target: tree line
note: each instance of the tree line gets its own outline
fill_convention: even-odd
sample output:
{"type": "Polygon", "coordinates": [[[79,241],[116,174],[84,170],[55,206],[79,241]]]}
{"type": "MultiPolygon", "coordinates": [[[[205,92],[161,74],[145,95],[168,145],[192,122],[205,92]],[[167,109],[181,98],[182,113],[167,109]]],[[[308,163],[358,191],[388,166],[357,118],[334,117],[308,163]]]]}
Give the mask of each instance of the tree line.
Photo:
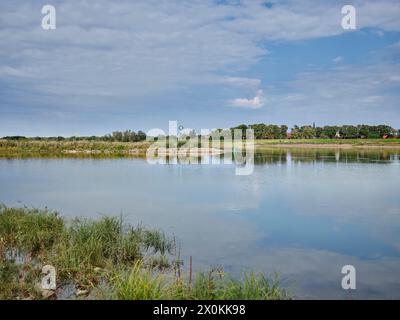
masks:
{"type": "Polygon", "coordinates": [[[47,141],[99,141],[122,142],[138,142],[146,140],[146,135],[142,130],[137,132],[130,130],[126,130],[124,131],[115,131],[110,134],[107,134],[103,136],[77,136],[65,137],[61,136],[47,137],[30,137],[30,138],[23,136],[6,136],[1,139],[20,141],[26,140],[47,141]]]}
{"type": "Polygon", "coordinates": [[[102,138],[106,141],[110,141],[127,142],[137,142],[146,140],[146,134],[142,131],[139,130],[138,132],[128,130],[124,131],[115,131],[110,134],[106,135],[102,138]]]}
{"type": "Polygon", "coordinates": [[[254,133],[255,139],[283,139],[287,138],[296,139],[310,139],[319,138],[332,139],[336,138],[347,139],[370,138],[368,139],[383,138],[387,138],[400,137],[400,130],[395,129],[387,125],[357,125],[327,126],[319,127],[314,125],[305,125],[301,126],[295,125],[289,133],[286,125],[277,126],[279,125],[269,125],[260,123],[262,124],[243,125],[243,124],[230,129],[232,130],[237,129],[245,130],[246,129],[253,129],[254,133]]]}
{"type": "MultiPolygon", "coordinates": [[[[247,125],[243,124],[227,129],[217,129],[211,133],[211,136],[215,134],[219,134],[224,131],[228,130],[232,131],[236,129],[242,130],[244,139],[246,129],[253,129],[255,139],[312,139],[316,138],[325,139],[359,139],[368,138],[368,139],[400,137],[400,130],[395,129],[387,125],[364,125],[366,124],[357,125],[325,126],[321,127],[313,125],[293,126],[289,133],[287,125],[277,125],[260,123],[247,125]]],[[[21,140],[56,141],[100,141],[123,142],[138,142],[146,140],[146,134],[142,131],[124,130],[126,131],[115,131],[110,134],[102,136],[80,136],[64,137],[60,136],[52,137],[33,137],[29,138],[22,136],[8,136],[2,138],[9,140],[21,140]]],[[[197,135],[193,129],[190,134],[185,135],[189,137],[197,135]]]]}

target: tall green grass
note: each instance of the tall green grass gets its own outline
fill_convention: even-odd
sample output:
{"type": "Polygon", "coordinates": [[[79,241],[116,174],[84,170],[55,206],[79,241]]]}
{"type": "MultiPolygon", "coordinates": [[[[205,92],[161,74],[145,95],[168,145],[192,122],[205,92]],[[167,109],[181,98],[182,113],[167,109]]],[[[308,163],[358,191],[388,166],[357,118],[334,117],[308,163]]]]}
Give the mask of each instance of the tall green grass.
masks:
{"type": "Polygon", "coordinates": [[[188,278],[178,278],[168,273],[159,272],[149,268],[144,268],[139,262],[128,272],[120,272],[113,278],[112,285],[112,298],[131,300],[155,300],[159,299],[178,300],[268,300],[287,299],[290,297],[286,290],[281,288],[277,277],[271,280],[262,274],[256,274],[252,272],[244,273],[242,279],[235,279],[221,271],[213,270],[206,272],[199,272],[194,275],[193,284],[188,278]]]}
{"type": "Polygon", "coordinates": [[[115,299],[286,299],[287,295],[276,280],[271,281],[261,274],[246,273],[243,279],[234,279],[219,270],[213,270],[209,272],[186,275],[180,270],[181,266],[174,239],[157,230],[148,229],[140,225],[134,226],[125,223],[121,217],[102,217],[96,220],[80,219],[65,221],[56,212],[24,208],[10,208],[0,205],[0,299],[41,298],[38,284],[41,278],[41,266],[48,264],[53,265],[57,273],[58,286],[62,289],[64,284],[71,283],[77,288],[83,288],[90,292],[101,292],[100,298],[115,299]],[[101,291],[100,287],[105,284],[106,290],[101,291]]]}
{"type": "Polygon", "coordinates": [[[142,263],[137,263],[130,269],[116,270],[110,279],[112,286],[110,293],[110,298],[114,299],[129,300],[156,300],[165,298],[166,292],[166,277],[161,274],[154,273],[153,269],[144,267],[142,263]]]}
{"type": "Polygon", "coordinates": [[[1,244],[11,250],[18,250],[28,254],[37,254],[51,248],[56,242],[60,240],[64,232],[64,222],[56,213],[45,210],[41,210],[24,208],[8,208],[0,204],[0,238],[1,244]]]}
{"type": "MultiPolygon", "coordinates": [[[[160,231],[148,229],[141,226],[134,227],[124,223],[122,219],[117,217],[103,217],[97,220],[77,219],[65,222],[57,213],[44,210],[21,208],[11,208],[0,206],[0,254],[4,260],[7,256],[14,260],[19,257],[33,259],[39,264],[50,264],[55,267],[61,280],[73,278],[81,285],[87,286],[95,284],[100,280],[99,275],[95,270],[108,268],[116,266],[129,266],[138,260],[142,260],[144,255],[150,252],[156,257],[167,255],[173,251],[174,240],[167,237],[160,231]]],[[[167,266],[164,261],[163,267],[167,266]]]]}

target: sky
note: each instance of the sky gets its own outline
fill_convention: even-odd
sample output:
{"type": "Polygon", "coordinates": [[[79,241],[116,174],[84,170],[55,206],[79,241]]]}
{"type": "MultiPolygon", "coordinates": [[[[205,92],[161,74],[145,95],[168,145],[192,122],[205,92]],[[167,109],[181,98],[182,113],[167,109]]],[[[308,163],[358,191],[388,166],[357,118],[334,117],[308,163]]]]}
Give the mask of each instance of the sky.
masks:
{"type": "Polygon", "coordinates": [[[281,1],[235,0],[115,0],[53,0],[39,1],[1,0],[0,5],[0,136],[13,135],[40,136],[102,135],[117,130],[133,129],[147,131],[154,128],[167,129],[169,120],[177,121],[181,128],[206,129],[231,127],[243,123],[266,123],[294,125],[313,124],[319,125],[340,124],[387,124],[400,129],[400,0],[364,1],[285,0],[281,1]],[[352,4],[356,10],[356,30],[347,30],[342,27],[342,5],[352,4]],[[56,10],[56,30],[42,29],[42,6],[52,4],[56,10]]]}

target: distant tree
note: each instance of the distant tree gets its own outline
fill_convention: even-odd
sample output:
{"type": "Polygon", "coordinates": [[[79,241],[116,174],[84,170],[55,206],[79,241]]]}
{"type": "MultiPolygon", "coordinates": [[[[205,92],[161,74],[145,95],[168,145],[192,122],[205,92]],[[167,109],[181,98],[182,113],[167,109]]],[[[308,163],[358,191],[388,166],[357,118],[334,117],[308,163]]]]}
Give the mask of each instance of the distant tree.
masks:
{"type": "MultiPolygon", "coordinates": [[[[312,125],[304,125],[302,126],[294,125],[290,132],[293,139],[305,139],[320,138],[333,139],[339,137],[345,139],[395,137],[400,138],[400,130],[384,124],[378,125],[364,125],[366,124],[336,126],[330,125],[322,127],[316,127],[314,122],[312,125]]],[[[66,138],[61,136],[47,137],[38,137],[28,138],[24,136],[8,136],[1,138],[8,140],[25,140],[29,139],[41,141],[81,141],[85,140],[94,141],[105,141],[134,142],[146,140],[146,134],[142,131],[136,132],[129,129],[124,131],[115,131],[110,134],[102,136],[73,136],[66,138]]],[[[242,131],[242,138],[246,139],[246,129],[253,129],[255,139],[282,139],[287,138],[288,126],[284,125],[276,125],[270,124],[258,123],[247,125],[245,123],[229,129],[216,129],[209,134],[207,138],[211,139],[215,136],[222,140],[225,135],[232,134],[234,129],[238,129],[242,131]]],[[[193,130],[186,134],[187,137],[196,137],[197,133],[193,130]]],[[[156,141],[159,138],[155,137],[156,141]]]]}
{"type": "Polygon", "coordinates": [[[376,129],[380,136],[381,137],[385,136],[392,137],[395,135],[395,129],[387,125],[378,125],[376,129]]]}
{"type": "Polygon", "coordinates": [[[242,139],[245,139],[246,137],[246,130],[250,128],[251,127],[244,124],[242,124],[235,127],[231,128],[230,129],[230,130],[233,136],[234,132],[234,130],[241,130],[242,134],[242,139]]]}
{"type": "Polygon", "coordinates": [[[279,139],[281,136],[281,128],[277,125],[271,125],[272,137],[272,139],[279,139]]]}
{"type": "Polygon", "coordinates": [[[358,127],[350,125],[345,125],[339,128],[339,132],[342,138],[349,139],[353,139],[358,138],[359,134],[359,132],[358,127]]]}
{"type": "Polygon", "coordinates": [[[335,138],[338,131],[338,127],[336,126],[324,126],[323,129],[322,138],[335,138]]]}
{"type": "Polygon", "coordinates": [[[139,130],[136,137],[137,137],[137,141],[142,141],[146,140],[146,134],[142,131],[139,130]]]}
{"type": "Polygon", "coordinates": [[[244,130],[248,129],[248,126],[244,124],[242,124],[237,126],[233,129],[239,129],[244,130]]]}
{"type": "Polygon", "coordinates": [[[261,123],[259,124],[253,124],[248,127],[254,131],[254,135],[255,139],[265,139],[266,125],[261,123]]]}
{"type": "Polygon", "coordinates": [[[324,129],[321,127],[317,127],[315,128],[316,138],[323,138],[324,136],[323,137],[324,129]]]}
{"type": "Polygon", "coordinates": [[[112,140],[115,141],[122,141],[123,136],[122,132],[118,131],[114,131],[112,134],[112,140]]]}
{"type": "Polygon", "coordinates": [[[302,126],[300,129],[301,134],[301,138],[306,139],[312,139],[316,137],[316,129],[309,125],[305,125],[307,126],[302,126]]]}
{"type": "Polygon", "coordinates": [[[267,125],[266,128],[265,135],[265,139],[274,139],[276,131],[276,128],[272,125],[267,125]]]}
{"type": "Polygon", "coordinates": [[[298,125],[294,125],[294,126],[291,130],[291,137],[294,139],[300,139],[301,137],[300,127],[298,125]]]}
{"type": "Polygon", "coordinates": [[[368,138],[369,136],[369,126],[365,125],[359,125],[357,126],[358,130],[358,137],[361,138],[368,138]]]}
{"type": "Polygon", "coordinates": [[[288,126],[286,125],[281,125],[280,128],[280,134],[279,139],[285,139],[287,136],[288,126]]]}
{"type": "Polygon", "coordinates": [[[5,136],[7,137],[3,137],[3,139],[8,140],[27,140],[28,138],[24,136],[5,136]]]}
{"type": "Polygon", "coordinates": [[[209,139],[215,141],[216,141],[219,139],[221,141],[225,140],[225,137],[231,139],[231,140],[233,139],[232,134],[232,130],[233,128],[229,129],[218,129],[211,131],[209,139]]]}

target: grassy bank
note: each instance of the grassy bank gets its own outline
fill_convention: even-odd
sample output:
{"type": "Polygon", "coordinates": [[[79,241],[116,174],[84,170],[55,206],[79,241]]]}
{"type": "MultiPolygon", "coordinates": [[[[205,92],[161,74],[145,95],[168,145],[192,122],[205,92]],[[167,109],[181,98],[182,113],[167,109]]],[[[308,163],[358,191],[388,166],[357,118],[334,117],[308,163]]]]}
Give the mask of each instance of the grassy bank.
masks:
{"type": "Polygon", "coordinates": [[[94,141],[46,141],[24,140],[20,141],[4,140],[0,139],[0,157],[71,157],[94,156],[101,157],[124,156],[144,156],[150,144],[149,142],[116,142],[94,141]]]}
{"type": "Polygon", "coordinates": [[[289,296],[279,286],[279,281],[267,279],[263,274],[245,273],[240,280],[232,278],[219,269],[211,270],[207,272],[192,274],[191,270],[185,271],[177,253],[175,239],[167,236],[162,231],[126,224],[121,218],[103,217],[97,220],[85,220],[77,219],[67,222],[56,213],[43,210],[20,208],[11,208],[0,206],[0,299],[58,299],[67,298],[90,299],[285,299],[289,296]],[[40,273],[44,265],[53,265],[57,273],[57,289],[53,291],[42,290],[39,284],[44,275],[40,273]]]}
{"type": "Polygon", "coordinates": [[[392,147],[400,147],[400,139],[262,139],[258,140],[255,140],[256,147],[269,146],[277,145],[278,146],[288,146],[292,145],[299,146],[307,146],[311,145],[315,147],[316,146],[339,146],[368,147],[381,147],[385,146],[392,147]]]}
{"type": "MultiPolygon", "coordinates": [[[[128,156],[143,157],[146,155],[146,151],[151,143],[146,141],[140,142],[116,142],[94,141],[54,141],[18,140],[4,140],[0,139],[0,157],[103,157],[130,157],[128,156]]],[[[353,147],[376,148],[376,147],[383,148],[389,147],[394,148],[400,148],[400,139],[284,139],[280,140],[274,139],[269,140],[255,140],[256,151],[261,150],[266,147],[293,147],[304,148],[312,146],[316,148],[349,148],[353,147]]],[[[220,147],[223,148],[223,142],[220,147]]],[[[194,142],[195,146],[198,144],[194,142]]]]}

